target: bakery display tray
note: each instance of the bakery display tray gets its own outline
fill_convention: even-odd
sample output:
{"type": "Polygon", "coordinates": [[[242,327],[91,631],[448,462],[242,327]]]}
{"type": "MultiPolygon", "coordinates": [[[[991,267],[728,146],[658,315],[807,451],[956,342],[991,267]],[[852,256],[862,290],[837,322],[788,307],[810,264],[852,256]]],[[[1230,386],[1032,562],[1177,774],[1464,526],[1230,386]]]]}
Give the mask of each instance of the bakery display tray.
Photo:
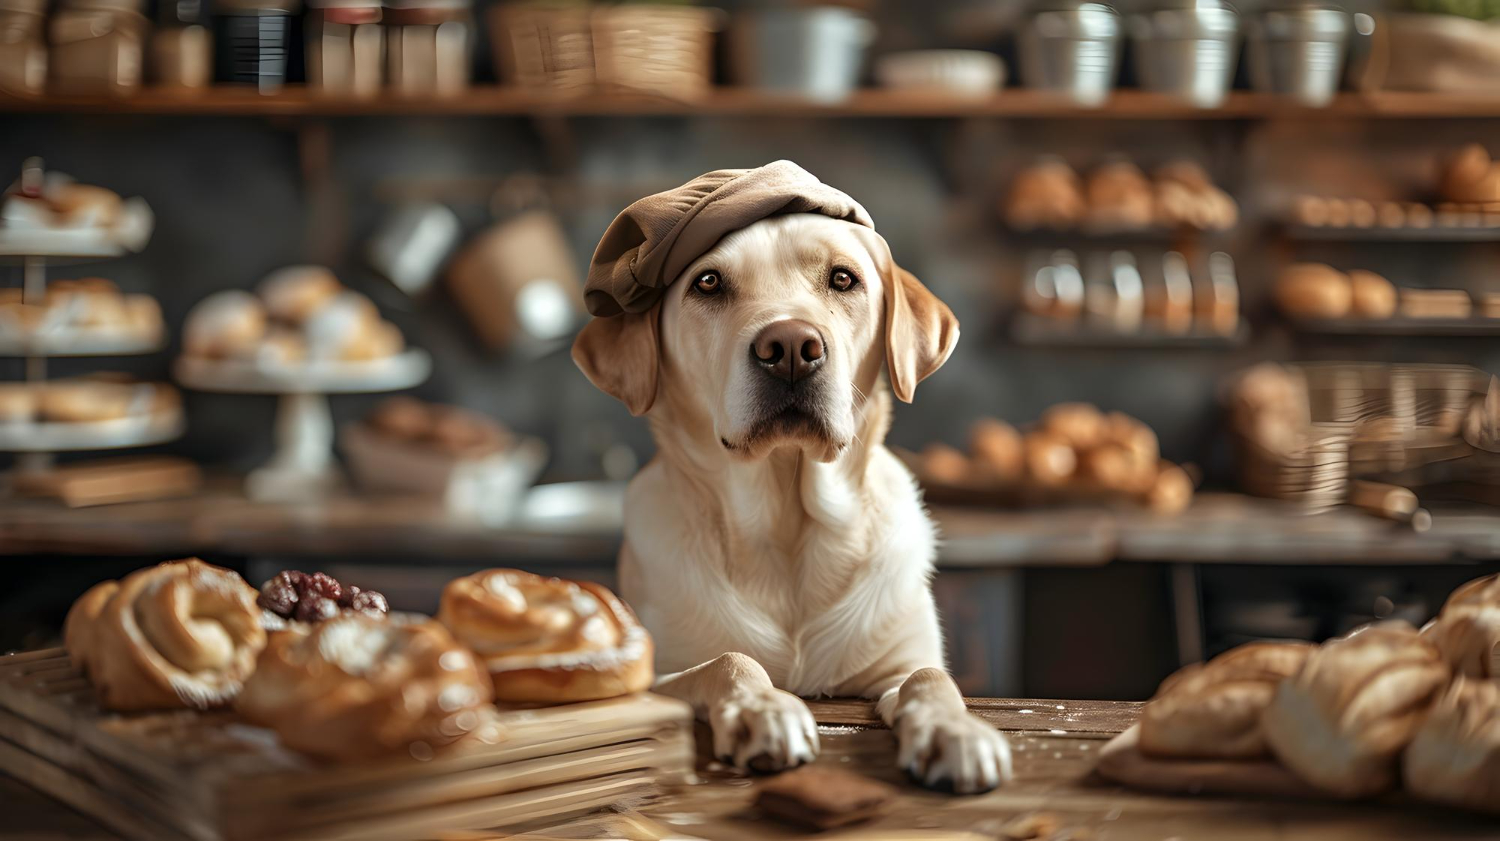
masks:
{"type": "Polygon", "coordinates": [[[651,694],[545,708],[495,711],[506,737],[491,746],[472,741],[425,761],[403,757],[344,766],[317,762],[279,746],[273,732],[245,724],[231,712],[178,711],[123,715],[98,710],[91,687],[60,648],[0,656],[0,771],[11,774],[130,838],[157,841],[234,841],[272,837],[285,841],[416,841],[458,832],[496,829],[645,801],[663,784],[684,780],[693,768],[692,712],[684,703],[651,694]]]}
{"type": "Polygon", "coordinates": [[[0,452],[53,452],[115,449],[148,446],[174,440],[182,434],[185,426],[182,411],[174,409],[146,415],[92,422],[0,422],[0,452]]]}
{"type": "Polygon", "coordinates": [[[432,359],[424,350],[410,349],[391,357],[365,361],[326,361],[294,365],[266,365],[253,361],[208,359],[185,356],[176,359],[173,371],[177,380],[183,385],[200,391],[257,394],[323,394],[379,392],[405,389],[419,384],[426,379],[432,369],[432,359]]]}
{"type": "Polygon", "coordinates": [[[165,345],[161,333],[139,334],[116,330],[78,329],[25,335],[0,335],[0,356],[22,356],[45,357],[139,355],[161,351],[165,345]]]}

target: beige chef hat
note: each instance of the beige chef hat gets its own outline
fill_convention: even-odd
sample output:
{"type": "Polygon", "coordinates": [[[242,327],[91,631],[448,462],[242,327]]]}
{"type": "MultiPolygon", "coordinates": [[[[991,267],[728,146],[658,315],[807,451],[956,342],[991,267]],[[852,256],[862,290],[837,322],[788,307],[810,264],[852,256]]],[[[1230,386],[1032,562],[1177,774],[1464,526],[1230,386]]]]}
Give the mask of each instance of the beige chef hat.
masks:
{"type": "Polygon", "coordinates": [[[781,160],[753,169],[733,169],[708,172],[675,189],[642,198],[620,213],[602,236],[589,267],[585,290],[586,306],[593,315],[604,317],[644,312],[659,300],[668,284],[726,235],[765,218],[788,213],[817,213],[874,229],[866,210],[846,194],[823,183],[793,162],[781,160]]]}

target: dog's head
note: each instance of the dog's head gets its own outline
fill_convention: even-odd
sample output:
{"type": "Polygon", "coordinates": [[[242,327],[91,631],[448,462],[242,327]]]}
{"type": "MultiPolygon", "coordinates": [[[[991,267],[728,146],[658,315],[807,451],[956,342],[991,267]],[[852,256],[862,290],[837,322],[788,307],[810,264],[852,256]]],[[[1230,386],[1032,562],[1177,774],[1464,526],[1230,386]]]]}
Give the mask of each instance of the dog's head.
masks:
{"type": "Polygon", "coordinates": [[[729,455],[744,460],[758,458],[779,447],[797,446],[819,461],[830,461],[857,437],[859,416],[885,367],[895,396],[909,403],[916,385],[943,365],[958,339],[958,324],[951,311],[913,276],[895,265],[886,242],[869,228],[820,215],[801,213],[763,219],[726,236],[675,279],[660,302],[645,313],[593,319],[574,343],[573,358],[592,382],[640,416],[663,404],[700,421],[729,455]]]}

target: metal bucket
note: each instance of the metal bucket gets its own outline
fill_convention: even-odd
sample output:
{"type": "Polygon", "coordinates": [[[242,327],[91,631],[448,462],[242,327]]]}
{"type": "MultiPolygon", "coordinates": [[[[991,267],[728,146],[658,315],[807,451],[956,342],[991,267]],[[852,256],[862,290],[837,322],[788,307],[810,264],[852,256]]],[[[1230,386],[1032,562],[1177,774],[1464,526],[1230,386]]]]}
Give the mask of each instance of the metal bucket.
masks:
{"type": "Polygon", "coordinates": [[[834,102],[846,99],[858,83],[867,47],[875,35],[874,24],[851,9],[829,7],[766,9],[735,16],[728,35],[731,77],[735,84],[805,97],[813,100],[834,102]]]}
{"type": "Polygon", "coordinates": [[[1099,106],[1107,100],[1115,84],[1119,57],[1120,17],[1112,7],[1098,3],[1086,3],[1070,9],[1042,11],[1033,16],[1021,33],[1019,48],[1024,81],[1028,87],[1066,95],[1084,106],[1099,106]]]}
{"type": "Polygon", "coordinates": [[[1350,19],[1346,11],[1330,8],[1305,8],[1268,11],[1251,20],[1247,47],[1250,78],[1255,90],[1287,95],[1308,106],[1321,107],[1330,103],[1339,89],[1346,46],[1349,38],[1350,19]]]}
{"type": "Polygon", "coordinates": [[[1134,44],[1134,67],[1143,89],[1169,95],[1201,108],[1214,108],[1222,104],[1232,83],[1238,54],[1239,15],[1228,5],[1203,4],[1191,7],[1162,9],[1133,16],[1130,20],[1130,29],[1134,44]]]}

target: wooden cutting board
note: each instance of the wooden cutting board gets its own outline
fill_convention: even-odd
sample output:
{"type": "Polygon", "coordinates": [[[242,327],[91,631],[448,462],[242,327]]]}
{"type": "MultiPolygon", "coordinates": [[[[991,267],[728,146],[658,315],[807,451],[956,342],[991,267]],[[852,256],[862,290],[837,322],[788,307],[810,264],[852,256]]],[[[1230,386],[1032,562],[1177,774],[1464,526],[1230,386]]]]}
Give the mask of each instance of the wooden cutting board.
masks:
{"type": "Polygon", "coordinates": [[[651,797],[661,783],[683,781],[693,770],[692,710],[683,703],[649,693],[590,703],[494,712],[507,736],[495,745],[470,744],[425,761],[403,758],[351,766],[323,764],[280,747],[271,731],[247,725],[230,712],[175,711],[121,716],[98,709],[89,685],[60,648],[0,656],[0,767],[131,838],[155,841],[236,841],[273,837],[284,840],[415,841],[445,831],[490,829],[575,815],[610,806],[635,805],[651,797]]]}

